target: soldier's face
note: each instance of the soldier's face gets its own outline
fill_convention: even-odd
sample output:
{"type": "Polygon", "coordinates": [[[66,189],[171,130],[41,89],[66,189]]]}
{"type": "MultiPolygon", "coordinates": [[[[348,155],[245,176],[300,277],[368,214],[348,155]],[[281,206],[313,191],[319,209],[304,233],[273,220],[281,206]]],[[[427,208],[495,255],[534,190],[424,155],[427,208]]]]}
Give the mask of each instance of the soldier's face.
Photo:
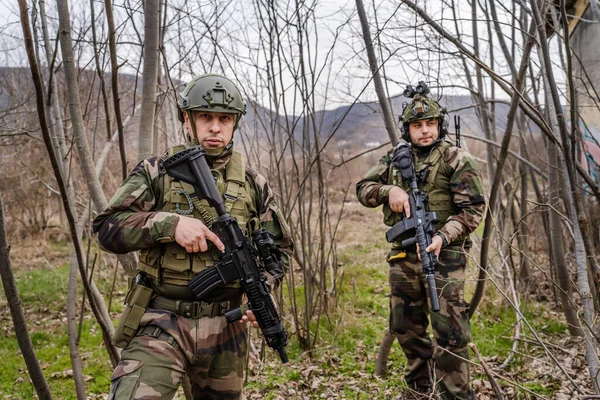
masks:
{"type": "MultiPolygon", "coordinates": [[[[196,130],[196,134],[199,144],[206,149],[221,149],[228,145],[232,139],[236,114],[232,113],[209,112],[203,111],[194,111],[193,118],[196,130]]],[[[186,128],[192,134],[188,113],[184,113],[186,128]]]]}
{"type": "Polygon", "coordinates": [[[438,126],[439,122],[437,118],[428,119],[415,121],[409,123],[409,133],[412,143],[419,146],[426,146],[430,145],[436,141],[439,135],[438,126]]]}

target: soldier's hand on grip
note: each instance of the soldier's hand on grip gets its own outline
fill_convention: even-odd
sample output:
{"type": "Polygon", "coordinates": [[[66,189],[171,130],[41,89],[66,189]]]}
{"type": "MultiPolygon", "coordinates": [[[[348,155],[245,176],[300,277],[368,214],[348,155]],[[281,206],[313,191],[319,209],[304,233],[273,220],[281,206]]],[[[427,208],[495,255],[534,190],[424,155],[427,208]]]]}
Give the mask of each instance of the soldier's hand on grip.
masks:
{"type": "Polygon", "coordinates": [[[241,321],[240,319],[240,323],[246,323],[250,322],[251,323],[253,327],[258,328],[259,324],[254,314],[251,310],[247,310],[245,315],[243,315],[241,321]]]}
{"type": "Polygon", "coordinates": [[[221,252],[225,249],[224,245],[217,235],[213,232],[201,221],[197,219],[184,216],[179,216],[179,221],[176,226],[174,236],[176,242],[180,245],[185,248],[187,252],[192,253],[204,252],[208,250],[208,245],[207,240],[212,242],[221,252]]]}
{"type": "Polygon", "coordinates": [[[409,197],[408,193],[399,187],[396,186],[391,189],[388,194],[389,200],[389,204],[392,211],[400,213],[400,212],[404,212],[407,218],[409,218],[411,214],[410,206],[409,197]]]}
{"type": "MultiPolygon", "coordinates": [[[[430,253],[433,252],[437,258],[439,255],[443,246],[443,244],[442,240],[439,236],[435,235],[431,238],[432,242],[426,249],[426,252],[430,253]]],[[[417,248],[417,253],[419,261],[421,261],[421,258],[419,245],[418,243],[416,244],[417,248]]]]}

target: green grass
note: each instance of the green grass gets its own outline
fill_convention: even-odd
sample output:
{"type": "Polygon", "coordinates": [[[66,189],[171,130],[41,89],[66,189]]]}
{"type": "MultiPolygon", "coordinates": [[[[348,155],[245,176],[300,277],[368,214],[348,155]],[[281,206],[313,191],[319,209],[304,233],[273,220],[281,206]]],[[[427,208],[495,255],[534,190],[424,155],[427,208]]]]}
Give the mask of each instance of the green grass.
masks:
{"type": "MultiPolygon", "coordinates": [[[[406,360],[397,342],[393,346],[388,363],[389,378],[374,379],[375,362],[379,345],[388,326],[389,290],[387,279],[387,265],[384,260],[388,245],[377,241],[348,246],[338,256],[345,276],[339,294],[338,308],[330,313],[329,319],[323,314],[318,324],[318,338],[315,349],[309,354],[301,348],[292,328],[288,326],[288,332],[292,334],[287,350],[290,362],[283,367],[277,360],[274,353],[267,349],[267,363],[260,368],[254,364],[245,387],[246,393],[259,394],[266,399],[274,399],[286,393],[283,388],[294,388],[300,397],[325,398],[334,393],[342,399],[382,400],[397,397],[405,386],[403,379],[406,360]]],[[[68,275],[68,266],[64,265],[51,269],[17,272],[16,277],[21,300],[26,310],[32,341],[54,398],[75,399],[73,380],[66,372],[71,369],[65,320],[56,319],[64,317],[68,275]]],[[[473,339],[483,357],[497,356],[500,362],[510,355],[517,315],[495,291],[488,287],[487,294],[472,321],[473,339]]],[[[1,327],[5,333],[0,339],[0,357],[4,366],[0,371],[0,398],[34,399],[34,392],[10,322],[6,319],[1,327]]],[[[98,325],[85,319],[80,347],[84,371],[88,396],[107,393],[112,369],[104,347],[98,325]]],[[[522,302],[522,311],[536,332],[551,336],[564,335],[566,327],[560,315],[547,313],[548,304],[522,302]]],[[[525,359],[517,354],[507,370],[523,378],[520,383],[533,392],[552,398],[558,386],[551,378],[541,381],[526,370],[525,359]]],[[[304,308],[304,287],[297,287],[295,293],[299,310],[304,308]]],[[[110,286],[106,279],[97,283],[103,293],[107,293],[110,286]]],[[[113,303],[113,311],[122,307],[118,298],[113,303]]],[[[310,328],[313,335],[317,328],[317,321],[313,321],[310,328]]],[[[479,379],[488,379],[479,371],[473,374],[479,379]]],[[[117,290],[124,291],[125,283],[122,279],[117,290]]],[[[58,249],[70,247],[57,243],[58,249]]],[[[528,327],[523,330],[529,335],[528,327]]],[[[287,303],[287,293],[283,293],[287,303]]]]}
{"type": "MultiPolygon", "coordinates": [[[[35,351],[54,398],[69,399],[74,397],[74,382],[69,372],[72,368],[69,353],[68,339],[65,326],[64,333],[35,332],[31,334],[31,340],[35,351]]],[[[101,335],[96,324],[84,321],[80,346],[80,355],[83,361],[83,374],[89,379],[86,383],[87,393],[105,393],[109,385],[109,380],[111,372],[110,362],[103,347],[101,335]]],[[[0,394],[4,399],[11,394],[15,398],[21,398],[28,399],[33,398],[33,387],[29,382],[26,367],[17,345],[16,339],[13,335],[0,337],[0,357],[3,361],[3,367],[0,371],[0,394]]]]}
{"type": "MultiPolygon", "coordinates": [[[[66,304],[68,285],[69,266],[65,264],[51,268],[43,268],[35,270],[13,271],[21,302],[27,322],[31,341],[48,385],[54,398],[63,399],[75,399],[75,394],[67,332],[66,315],[66,304]]],[[[86,380],[86,391],[88,395],[107,393],[109,387],[112,370],[108,356],[105,350],[99,326],[93,319],[91,312],[87,306],[86,317],[83,322],[79,351],[83,366],[83,373],[86,380]]],[[[30,382],[27,369],[19,348],[12,326],[12,319],[9,318],[0,325],[4,332],[0,337],[0,359],[2,363],[0,370],[0,398],[33,399],[35,395],[34,387],[30,382]]],[[[70,252],[70,244],[63,242],[52,242],[50,246],[52,250],[70,252]]],[[[79,310],[82,295],[80,286],[77,297],[79,310]]],[[[121,307],[119,301],[113,300],[113,310],[121,307]]],[[[1,290],[3,307],[7,307],[1,290]]]]}
{"type": "Polygon", "coordinates": [[[65,265],[52,269],[44,269],[29,271],[15,278],[21,301],[25,304],[34,304],[59,306],[59,304],[64,303],[67,295],[69,266],[65,265]]]}

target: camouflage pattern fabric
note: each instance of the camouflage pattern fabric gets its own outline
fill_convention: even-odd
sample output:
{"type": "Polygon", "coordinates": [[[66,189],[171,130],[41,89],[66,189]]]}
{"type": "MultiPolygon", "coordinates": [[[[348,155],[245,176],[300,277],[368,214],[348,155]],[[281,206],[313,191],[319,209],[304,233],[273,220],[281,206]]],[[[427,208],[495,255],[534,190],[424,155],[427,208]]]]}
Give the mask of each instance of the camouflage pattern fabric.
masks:
{"type": "MultiPolygon", "coordinates": [[[[148,310],[141,318],[138,335],[131,340],[122,353],[122,361],[115,370],[112,381],[111,399],[167,399],[173,397],[185,373],[190,376],[195,399],[241,399],[242,382],[247,350],[247,328],[241,323],[227,324],[225,317],[191,319],[163,310],[148,310]],[[160,328],[149,333],[147,326],[160,328]]],[[[160,246],[174,241],[174,234],[179,218],[178,214],[162,211],[164,200],[163,185],[165,172],[161,165],[161,157],[153,157],[144,160],[137,165],[112,198],[107,209],[97,216],[93,223],[93,230],[101,248],[112,253],[122,253],[160,246]]],[[[246,169],[246,181],[249,187],[250,213],[252,220],[271,233],[275,242],[282,250],[282,266],[285,271],[267,271],[278,280],[286,272],[293,245],[288,227],[275,202],[275,196],[264,177],[251,169],[246,169]]],[[[194,297],[188,286],[167,285],[153,279],[152,284],[154,290],[164,296],[177,300],[187,300],[194,297]]],[[[218,288],[211,293],[214,299],[205,298],[207,302],[235,301],[241,296],[240,289],[218,288]]],[[[228,162],[231,156],[230,152],[214,159],[213,167],[226,177],[228,162]]]]}
{"type": "Polygon", "coordinates": [[[420,390],[432,387],[432,382],[437,382],[441,399],[471,399],[473,395],[469,388],[469,369],[467,361],[469,357],[467,345],[471,340],[471,330],[468,314],[468,304],[464,299],[464,286],[466,257],[460,248],[448,247],[442,251],[436,271],[436,283],[440,305],[440,312],[430,314],[425,280],[421,265],[415,253],[408,253],[406,258],[392,260],[389,265],[389,280],[391,292],[390,309],[390,331],[396,334],[407,359],[408,372],[405,378],[408,386],[420,390]],[[427,330],[430,316],[436,345],[434,346],[427,330]]]}
{"type": "MultiPolygon", "coordinates": [[[[436,282],[441,309],[439,313],[430,313],[422,266],[416,254],[416,247],[406,249],[406,258],[397,258],[390,261],[389,279],[391,291],[390,320],[390,331],[397,334],[408,361],[408,373],[405,378],[409,386],[419,390],[431,388],[435,381],[443,399],[470,399],[475,397],[469,387],[469,364],[460,358],[468,359],[467,345],[471,339],[471,331],[468,313],[468,306],[463,297],[466,262],[465,252],[470,245],[469,234],[475,230],[482,220],[485,210],[484,188],[480,170],[474,158],[463,150],[448,144],[438,145],[425,150],[412,147],[417,172],[427,168],[434,171],[425,182],[419,181],[419,189],[426,191],[447,188],[454,212],[438,224],[438,232],[442,233],[450,245],[442,250],[436,270],[436,282]],[[432,342],[427,331],[429,324],[428,315],[431,319],[436,346],[432,342]],[[444,147],[443,154],[430,164],[432,151],[439,151],[444,147]],[[442,182],[445,184],[433,188],[430,182],[442,182]]],[[[369,208],[384,205],[384,220],[389,221],[386,210],[390,190],[397,185],[407,190],[406,184],[395,180],[391,166],[392,148],[356,185],[359,203],[369,208]]],[[[393,244],[388,260],[402,251],[393,244]]],[[[437,211],[429,203],[427,211],[437,211]]],[[[440,215],[447,214],[447,203],[440,215]]],[[[402,218],[401,214],[395,213],[394,218],[402,218]]]]}
{"type": "MultiPolygon", "coordinates": [[[[141,162],[135,167],[111,199],[107,208],[94,219],[93,230],[100,246],[103,250],[118,254],[130,252],[157,245],[161,243],[174,241],[174,232],[179,216],[173,213],[161,211],[163,199],[161,183],[161,175],[165,173],[160,166],[161,157],[152,157],[141,162]]],[[[250,197],[254,200],[250,210],[260,220],[261,226],[273,234],[275,243],[288,253],[291,251],[292,243],[287,225],[277,213],[274,194],[263,176],[248,168],[246,174],[252,192],[250,197]]],[[[230,154],[219,158],[213,166],[216,170],[225,171],[230,154]]]]}
{"type": "MultiPolygon", "coordinates": [[[[444,165],[443,170],[448,174],[449,188],[453,202],[459,211],[450,217],[439,230],[445,237],[450,244],[457,239],[467,236],[476,229],[482,220],[485,209],[484,189],[480,170],[474,158],[467,152],[454,146],[450,146],[440,160],[444,165]]],[[[388,154],[384,155],[376,165],[370,169],[362,180],[357,183],[357,196],[360,203],[365,206],[372,208],[388,203],[389,190],[395,186],[391,183],[392,178],[389,174],[393,148],[388,154]]],[[[412,149],[418,164],[422,163],[422,159],[429,156],[412,149]]],[[[423,186],[420,182],[419,189],[423,190],[423,186]]]]}
{"type": "Polygon", "coordinates": [[[122,359],[115,370],[111,379],[112,384],[109,399],[122,400],[136,399],[153,400],[172,399],[187,372],[191,383],[194,400],[233,400],[242,398],[243,373],[247,351],[247,329],[246,324],[227,322],[225,317],[207,317],[196,319],[188,318],[165,311],[149,309],[142,319],[140,333],[130,343],[122,353],[122,359]]]}

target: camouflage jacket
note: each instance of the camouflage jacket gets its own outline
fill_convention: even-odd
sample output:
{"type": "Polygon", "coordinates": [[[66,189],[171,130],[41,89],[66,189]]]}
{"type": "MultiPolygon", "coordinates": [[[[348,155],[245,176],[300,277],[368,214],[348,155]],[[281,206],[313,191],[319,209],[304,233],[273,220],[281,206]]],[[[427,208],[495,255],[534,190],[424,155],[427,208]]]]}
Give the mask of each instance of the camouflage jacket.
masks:
{"type": "MultiPolygon", "coordinates": [[[[444,221],[438,231],[442,233],[449,243],[466,237],[478,227],[484,215],[485,205],[483,182],[480,169],[477,163],[471,155],[465,151],[452,145],[448,145],[438,162],[445,164],[446,178],[449,183],[449,193],[455,208],[456,212],[444,221]]],[[[390,189],[394,187],[392,179],[389,175],[393,149],[380,159],[379,163],[370,169],[363,178],[356,186],[358,199],[361,204],[367,207],[376,207],[383,204],[388,204],[388,196],[390,189]]],[[[414,164],[423,164],[424,158],[429,157],[428,153],[422,154],[413,148],[414,164]]],[[[423,190],[423,184],[419,182],[419,188],[423,190]]]]}
{"type": "MultiPolygon", "coordinates": [[[[160,245],[169,242],[174,242],[174,234],[179,218],[179,214],[162,211],[163,196],[162,177],[166,172],[161,164],[162,157],[151,157],[140,162],[121,185],[111,200],[107,208],[93,220],[93,231],[102,250],[120,254],[160,245]]],[[[250,207],[253,217],[257,217],[261,226],[273,234],[275,243],[283,250],[282,262],[286,273],[289,266],[289,256],[294,248],[289,229],[276,204],[274,194],[264,177],[256,172],[246,168],[246,180],[250,189],[250,198],[254,200],[250,207]]],[[[226,175],[228,156],[216,161],[213,167],[226,175]]]]}

